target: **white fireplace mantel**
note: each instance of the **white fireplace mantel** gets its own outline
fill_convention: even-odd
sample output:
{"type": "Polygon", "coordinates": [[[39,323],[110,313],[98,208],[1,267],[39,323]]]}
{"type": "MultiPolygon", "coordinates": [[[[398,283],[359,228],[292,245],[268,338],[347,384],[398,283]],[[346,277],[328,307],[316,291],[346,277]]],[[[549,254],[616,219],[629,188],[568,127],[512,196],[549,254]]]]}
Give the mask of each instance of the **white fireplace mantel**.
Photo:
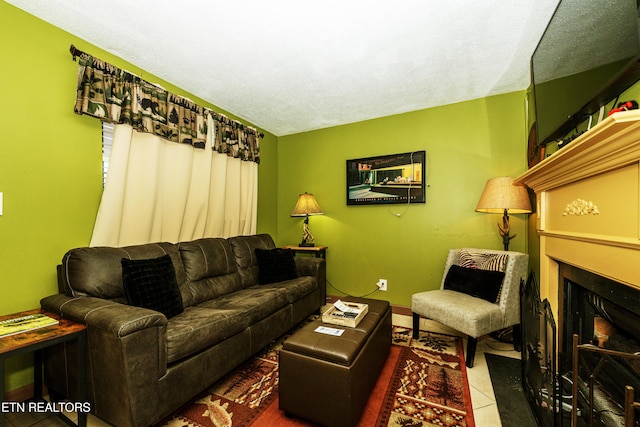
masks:
{"type": "Polygon", "coordinates": [[[640,289],[640,109],[613,114],[557,152],[516,178],[516,183],[524,183],[536,192],[537,227],[540,238],[540,285],[542,298],[548,298],[555,312],[557,310],[558,282],[558,262],[567,263],[640,289]]]}

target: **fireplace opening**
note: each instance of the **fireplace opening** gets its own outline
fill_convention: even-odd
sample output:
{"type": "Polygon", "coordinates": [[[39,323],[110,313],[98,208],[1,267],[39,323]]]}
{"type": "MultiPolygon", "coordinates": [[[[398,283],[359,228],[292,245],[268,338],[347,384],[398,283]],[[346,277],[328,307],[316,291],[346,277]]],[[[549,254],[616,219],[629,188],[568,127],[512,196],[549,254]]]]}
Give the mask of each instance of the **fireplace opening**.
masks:
{"type": "MultiPolygon", "coordinates": [[[[626,386],[632,387],[635,401],[640,398],[640,296],[640,290],[567,264],[560,264],[559,296],[561,317],[559,332],[559,377],[572,380],[572,406],[577,406],[573,424],[603,426],[624,426],[626,386]],[[578,394],[573,400],[573,393],[578,394]]],[[[567,420],[567,413],[560,417],[561,425],[572,425],[567,420]]]]}
{"type": "Polygon", "coordinates": [[[521,287],[522,355],[522,377],[523,389],[539,424],[546,426],[640,426],[640,415],[631,403],[640,401],[640,290],[611,280],[570,265],[562,264],[559,269],[559,311],[558,327],[548,300],[541,301],[538,287],[533,272],[521,287]],[[632,423],[627,421],[632,418],[636,420],[632,423]]]}

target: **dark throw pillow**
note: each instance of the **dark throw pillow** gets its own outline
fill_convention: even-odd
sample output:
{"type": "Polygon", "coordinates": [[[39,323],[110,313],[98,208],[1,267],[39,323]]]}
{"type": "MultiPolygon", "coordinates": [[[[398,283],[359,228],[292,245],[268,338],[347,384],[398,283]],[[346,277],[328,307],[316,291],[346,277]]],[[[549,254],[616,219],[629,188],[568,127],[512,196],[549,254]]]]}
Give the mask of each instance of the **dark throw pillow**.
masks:
{"type": "Polygon", "coordinates": [[[255,252],[258,263],[259,273],[259,284],[263,285],[266,284],[279,282],[296,278],[297,276],[293,250],[279,248],[271,249],[260,249],[256,248],[255,252]]]}
{"type": "Polygon", "coordinates": [[[128,304],[136,306],[146,308],[161,312],[169,319],[184,311],[183,303],[176,277],[175,271],[169,254],[153,259],[132,260],[124,258],[121,259],[123,281],[125,294],[128,304]]]}
{"type": "Polygon", "coordinates": [[[463,267],[456,265],[452,265],[449,270],[445,279],[443,288],[463,293],[495,303],[501,289],[505,273],[500,271],[494,271],[463,267]]]}

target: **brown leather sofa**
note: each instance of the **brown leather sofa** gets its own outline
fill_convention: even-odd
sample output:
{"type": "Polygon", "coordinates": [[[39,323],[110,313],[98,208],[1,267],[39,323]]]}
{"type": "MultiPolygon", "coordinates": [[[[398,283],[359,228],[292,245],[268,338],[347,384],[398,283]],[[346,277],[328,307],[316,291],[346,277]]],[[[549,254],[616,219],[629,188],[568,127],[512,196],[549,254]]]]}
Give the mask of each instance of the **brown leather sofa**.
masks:
{"type": "MultiPolygon", "coordinates": [[[[117,426],[147,426],[158,422],[321,307],[325,302],[325,260],[320,258],[294,257],[297,278],[263,285],[255,249],[272,249],[276,246],[268,234],[228,238],[209,238],[175,244],[159,243],[131,246],[122,248],[100,247],[73,249],[65,255],[59,268],[61,288],[59,293],[40,300],[43,308],[87,325],[88,341],[88,394],[95,415],[117,426]],[[169,318],[160,312],[128,304],[123,283],[123,260],[148,260],[169,254],[183,304],[183,312],[169,318]]],[[[45,353],[45,382],[52,397],[74,399],[76,393],[75,350],[67,345],[53,348],[45,353]]]]}

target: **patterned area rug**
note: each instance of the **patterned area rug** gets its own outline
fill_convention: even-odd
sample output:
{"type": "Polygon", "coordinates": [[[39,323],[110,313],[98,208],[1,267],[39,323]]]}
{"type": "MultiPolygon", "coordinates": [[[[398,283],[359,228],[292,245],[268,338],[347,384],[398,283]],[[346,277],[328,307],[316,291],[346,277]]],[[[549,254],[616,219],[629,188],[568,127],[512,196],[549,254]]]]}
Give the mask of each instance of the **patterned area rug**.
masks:
{"type": "MultiPolygon", "coordinates": [[[[411,329],[394,327],[391,353],[379,377],[358,425],[362,427],[378,426],[383,427],[446,426],[475,427],[463,353],[461,338],[421,330],[419,340],[411,339],[411,329]]],[[[217,427],[310,426],[311,424],[296,418],[288,418],[278,408],[277,390],[278,378],[277,370],[279,343],[269,348],[232,372],[204,393],[157,425],[164,427],[217,427]]]]}

